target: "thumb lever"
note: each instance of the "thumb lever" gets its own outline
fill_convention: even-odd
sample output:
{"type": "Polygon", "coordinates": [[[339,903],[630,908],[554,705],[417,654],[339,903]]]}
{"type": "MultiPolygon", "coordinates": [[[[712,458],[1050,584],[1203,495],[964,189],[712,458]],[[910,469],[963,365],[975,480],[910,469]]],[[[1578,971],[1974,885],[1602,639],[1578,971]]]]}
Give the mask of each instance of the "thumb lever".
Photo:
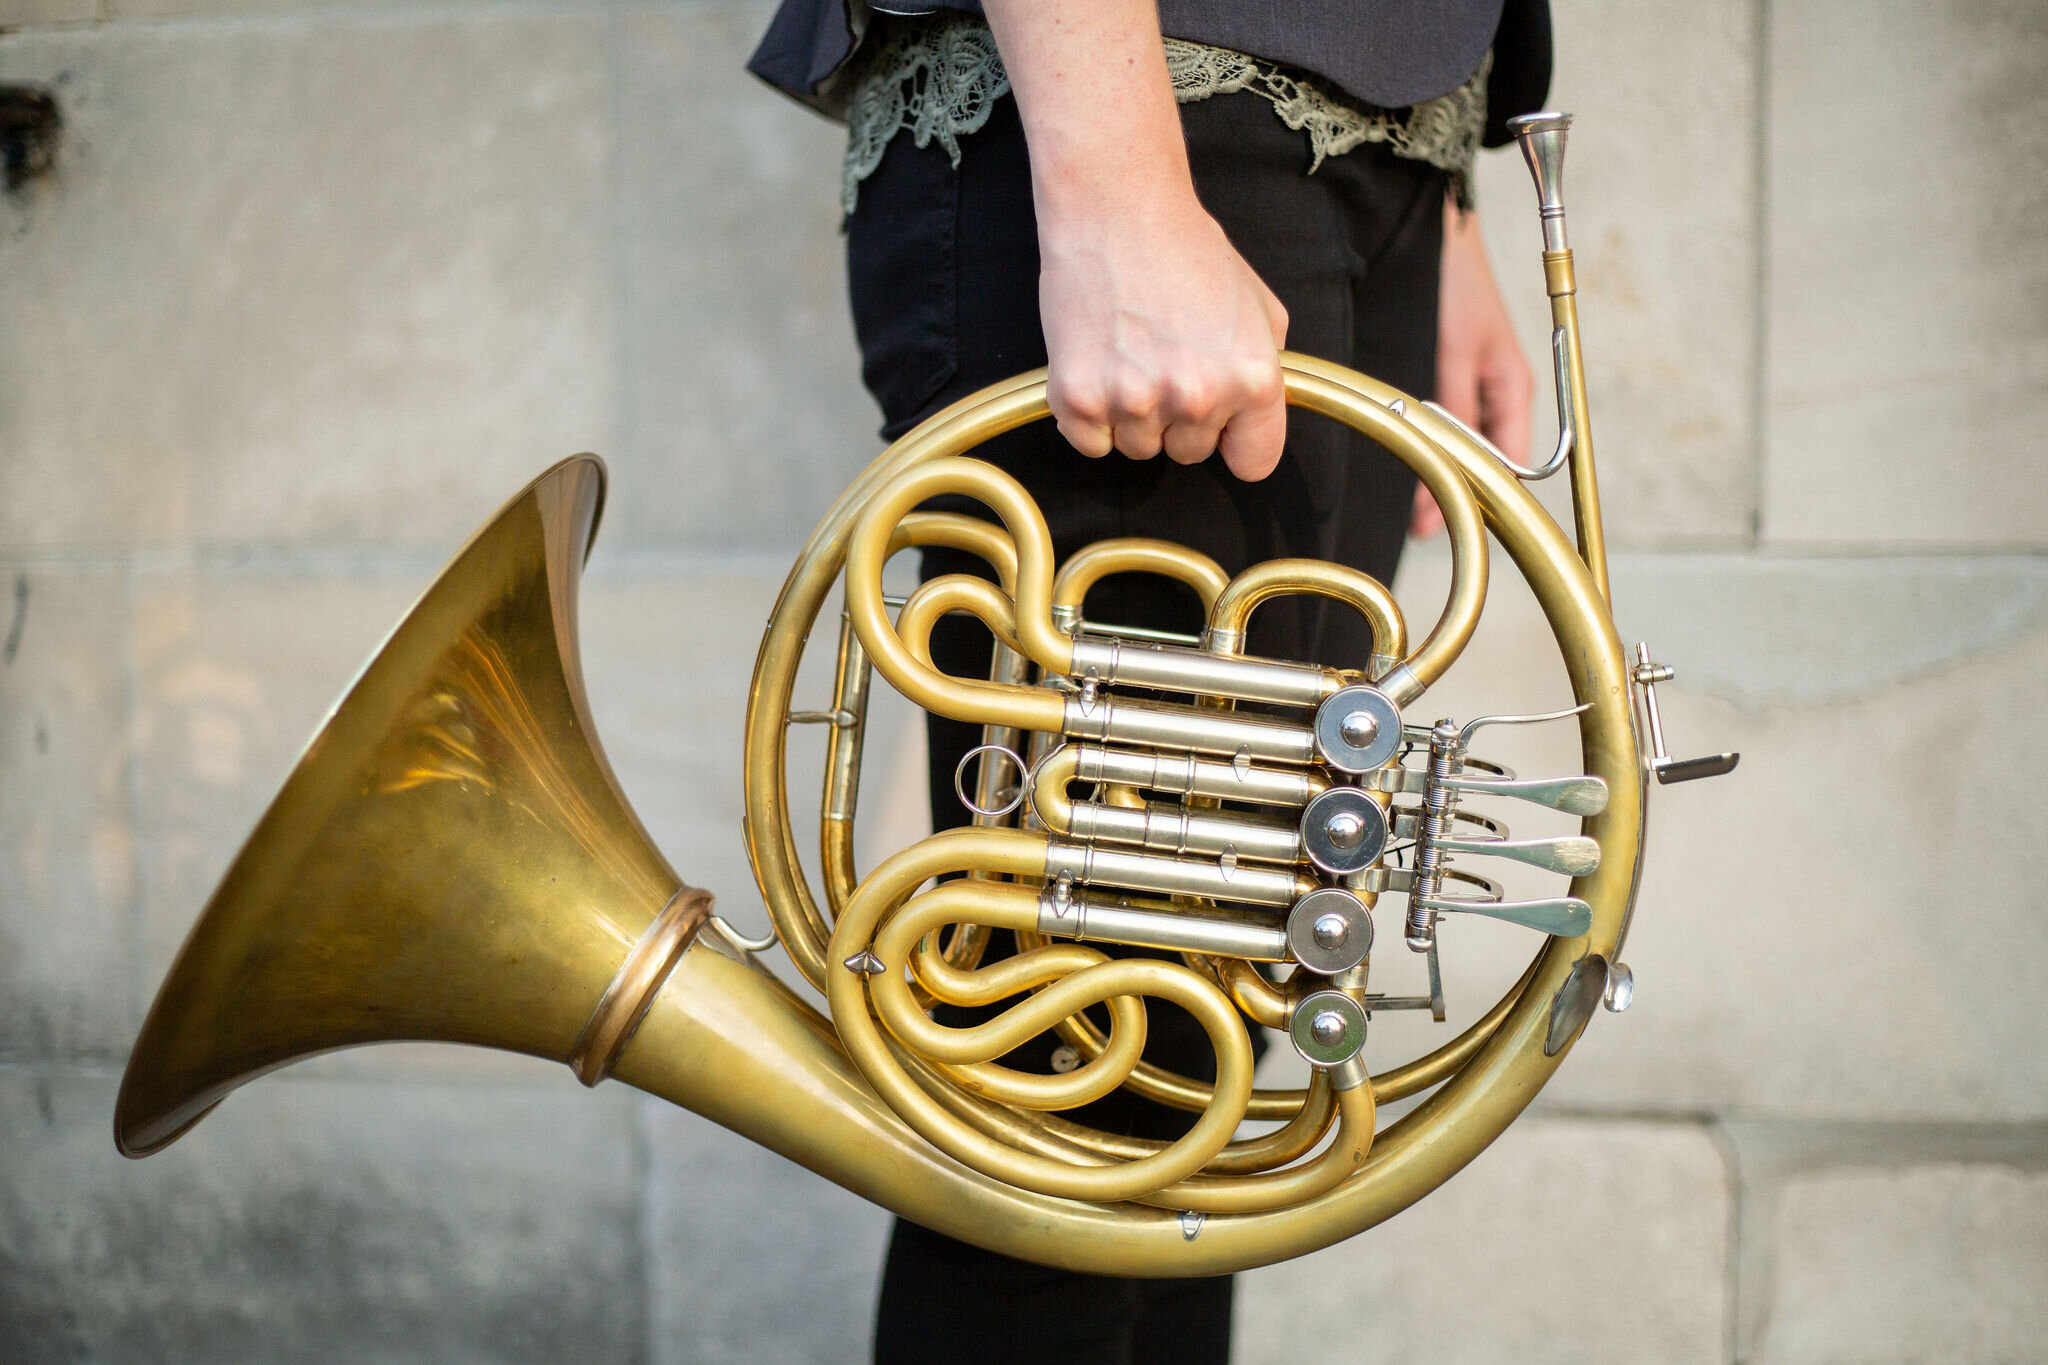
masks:
{"type": "Polygon", "coordinates": [[[1684,760],[1675,760],[1667,755],[1655,685],[1675,678],[1675,669],[1651,662],[1647,644],[1639,642],[1636,648],[1637,662],[1630,675],[1641,697],[1652,749],[1648,763],[1660,786],[1727,774],[1737,766],[1741,754],[1730,752],[1684,760]]]}

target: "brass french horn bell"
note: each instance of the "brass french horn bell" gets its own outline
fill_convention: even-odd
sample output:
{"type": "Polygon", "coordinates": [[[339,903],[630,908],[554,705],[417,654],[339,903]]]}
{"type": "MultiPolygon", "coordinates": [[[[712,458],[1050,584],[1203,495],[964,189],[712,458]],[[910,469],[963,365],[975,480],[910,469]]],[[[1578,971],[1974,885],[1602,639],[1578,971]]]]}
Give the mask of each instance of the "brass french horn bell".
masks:
{"type": "MultiPolygon", "coordinates": [[[[1455,568],[1441,619],[1417,642],[1382,584],[1333,564],[1279,560],[1231,578],[1200,555],[1159,541],[1108,541],[1055,565],[1044,521],[1021,488],[968,451],[1047,412],[1043,372],[1016,377],[942,411],[886,450],[830,510],[791,570],[758,654],[745,731],[746,839],[776,941],[827,1003],[824,1012],[781,984],[662,856],[619,791],[590,719],[576,646],[577,585],[604,499],[602,463],[576,456],[529,484],[446,567],[330,714],[203,912],[158,994],[125,1072],[114,1124],[120,1151],[142,1157],[172,1142],[243,1082],[339,1046],[403,1040],[461,1042],[554,1058],[592,1086],[610,1076],[696,1111],[923,1225],[1006,1254],[1092,1273],[1207,1276],[1296,1256],[1359,1232],[1419,1199],[1485,1148],[1528,1104],[1614,984],[1638,871],[1646,775],[1701,775],[1637,744],[1637,710],[1668,670],[1624,657],[1607,606],[1568,246],[1544,192],[1559,375],[1580,535],[1575,549],[1493,448],[1444,412],[1340,366],[1284,355],[1288,401],[1359,429],[1413,468],[1444,508],[1455,568]],[[960,778],[976,824],[921,841],[861,876],[851,851],[866,703],[875,673],[921,706],[984,726],[984,743],[960,778]],[[1477,1024],[1407,1066],[1370,1076],[1360,1050],[1373,1011],[1443,1005],[1368,991],[1374,935],[1436,957],[1440,921],[1468,913],[1508,921],[1534,935],[1528,972],[1477,1024]],[[1471,636],[1485,596],[1489,530],[1532,588],[1555,632],[1577,706],[1550,716],[1425,721],[1416,709],[1471,636]],[[1285,593],[1316,593],[1366,617],[1377,657],[1364,673],[1243,655],[1244,622],[1259,603],[1285,593]],[[1193,587],[1208,609],[1205,635],[1182,640],[1087,621],[1087,587],[1108,572],[1162,572],[1193,587]],[[1584,765],[1562,778],[1517,778],[1471,753],[1472,735],[1490,722],[1576,722],[1584,765]],[[820,898],[804,871],[784,773],[790,725],[806,720],[828,728],[820,898]],[[1213,1081],[1181,1076],[1142,1061],[1145,996],[1173,1000],[1207,1027],[1218,1057],[1213,1081]],[[1120,1086],[1197,1115],[1188,1135],[1168,1144],[1104,1134],[1061,1114],[1120,1086]],[[882,595],[879,570],[891,552],[947,544],[987,559],[996,579],[934,579],[898,605],[882,595]],[[960,611],[980,617],[999,641],[991,678],[952,679],[931,665],[931,624],[960,611]],[[830,707],[794,711],[796,665],[836,584],[846,601],[830,707]],[[1255,1088],[1243,1019],[1286,1031],[1313,1069],[1303,1089],[1255,1088]],[[1486,803],[1534,803],[1581,818],[1577,835],[1515,841],[1486,803]],[[1480,868],[1503,857],[1569,878],[1554,896],[1510,902],[1480,868]],[[1049,1076],[1010,1070],[997,1059],[1047,1028],[1060,1032],[1074,1065],[1049,1076]],[[988,1003],[1023,1000],[974,1029],[940,1026],[934,1002],[988,1003]],[[944,492],[980,499],[993,521],[913,510],[944,492]],[[984,966],[980,948],[994,927],[1016,932],[1019,954],[984,966]],[[1434,1088],[1426,1101],[1381,1130],[1377,1105],[1434,1088]],[[1092,941],[1166,949],[1179,959],[1108,957],[1092,941]],[[1281,1126],[1240,1139],[1246,1117],[1281,1126]]],[[[1562,115],[1522,130],[1553,171],[1562,115]]]]}

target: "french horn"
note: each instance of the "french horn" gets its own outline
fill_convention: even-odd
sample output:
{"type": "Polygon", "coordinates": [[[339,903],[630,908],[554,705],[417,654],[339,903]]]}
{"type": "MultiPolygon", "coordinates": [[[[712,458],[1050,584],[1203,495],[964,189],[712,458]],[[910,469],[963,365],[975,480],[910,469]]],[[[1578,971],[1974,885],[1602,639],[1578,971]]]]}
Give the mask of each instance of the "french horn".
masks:
{"type": "Polygon", "coordinates": [[[1355,427],[1415,471],[1444,511],[1454,564],[1442,614],[1418,643],[1384,584],[1323,561],[1268,561],[1230,578],[1205,557],[1162,541],[1103,541],[1056,565],[1044,519],[1020,486],[969,452],[1047,411],[1044,372],[1018,376],[942,411],[889,447],[834,504],[792,568],[759,648],[744,731],[745,839],[773,938],[746,941],[665,860],[624,799],[591,725],[577,650],[577,588],[605,495],[602,464],[580,455],[543,474],[484,527],[443,571],[326,719],[190,933],[137,1038],[117,1101],[116,1145],[135,1158],[163,1149],[246,1081],[319,1051],[402,1039],[477,1044],[563,1061],[589,1086],[611,1077],[698,1112],[925,1226],[1013,1257],[1126,1277],[1214,1275],[1294,1257],[1351,1236],[1408,1207],[1477,1156],[1531,1102],[1602,1002],[1625,1009],[1631,980],[1620,960],[1639,877],[1649,784],[1727,771],[1734,754],[1680,763],[1665,757],[1654,689],[1670,670],[1624,653],[1613,626],[1560,177],[1568,115],[1516,121],[1540,198],[1562,436],[1542,468],[1520,469],[1445,411],[1331,363],[1283,355],[1288,402],[1355,427]],[[921,840],[860,875],[852,835],[868,699],[876,674],[917,705],[985,728],[960,782],[976,823],[921,840]],[[1517,984],[1473,1025],[1417,1060],[1374,1076],[1360,1052],[1374,1012],[1443,1004],[1368,990],[1375,937],[1435,958],[1439,921],[1475,914],[1528,931],[1534,956],[1517,984]],[[1486,593],[1490,533],[1533,591],[1555,636],[1576,704],[1553,715],[1440,720],[1423,708],[1474,630],[1486,593]],[[1360,673],[1244,654],[1245,621],[1261,603],[1292,592],[1320,595],[1370,622],[1375,658],[1360,673]],[[1121,572],[1164,573],[1196,591],[1208,611],[1200,638],[1099,626],[1081,613],[1091,583],[1121,572]],[[1519,778],[1470,750],[1484,725],[1539,721],[1577,726],[1583,770],[1561,777],[1519,778]],[[786,754],[793,723],[828,734],[817,894],[789,811],[786,754]],[[1156,1142],[1105,1133],[1062,1114],[1122,1086],[1194,1116],[1184,1137],[1156,1142]],[[1213,1080],[1170,1073],[1142,1058],[1148,996],[1193,1014],[1215,1049],[1213,1080]],[[990,678],[952,678],[931,664],[930,628],[950,612],[977,616],[999,642],[990,678]],[[897,602],[882,593],[883,561],[918,544],[976,553],[993,577],[941,576],[897,602]],[[794,710],[798,664],[836,586],[844,593],[833,696],[821,711],[794,710]],[[1246,1021],[1285,1033],[1312,1068],[1303,1088],[1257,1089],[1246,1021]],[[1498,813],[1521,802],[1579,819],[1575,835],[1513,840],[1498,813]],[[1555,874],[1554,895],[1511,901],[1483,871],[1502,858],[1555,874]],[[1523,485],[1569,469],[1576,545],[1523,485]],[[1025,1072],[997,1060],[1047,1029],[1060,1033],[1065,1069],[1025,1072]],[[768,972],[757,957],[777,944],[826,1004],[822,1011],[768,972]],[[987,1022],[952,1028],[933,1007],[1015,1001],[987,1022]],[[915,510],[940,494],[976,498],[992,519],[915,510]],[[1017,954],[982,962],[993,929],[1015,933],[1017,954]],[[1382,1129],[1378,1105],[1428,1095],[1382,1129]],[[1110,956],[1091,944],[1140,946],[1166,956],[1110,956]]]}

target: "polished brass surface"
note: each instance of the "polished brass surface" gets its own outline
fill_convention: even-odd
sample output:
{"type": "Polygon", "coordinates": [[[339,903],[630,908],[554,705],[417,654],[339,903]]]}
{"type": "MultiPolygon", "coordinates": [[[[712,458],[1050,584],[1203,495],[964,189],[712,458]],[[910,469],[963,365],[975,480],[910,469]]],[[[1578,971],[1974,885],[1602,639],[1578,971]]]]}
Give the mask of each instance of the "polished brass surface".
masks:
{"type": "MultiPolygon", "coordinates": [[[[1278,560],[1230,578],[1206,558],[1162,541],[1104,541],[1057,565],[1043,518],[1019,485],[968,452],[1047,411],[1042,371],[957,402],[893,444],[835,502],[792,568],[760,646],[744,731],[745,840],[778,942],[827,1003],[825,1014],[773,979],[663,860],[620,795],[589,722],[576,651],[576,586],[603,499],[602,465],[586,456],[559,465],[513,500],[444,571],[331,714],[194,927],[138,1038],[116,1109],[116,1143],[132,1156],[167,1145],[246,1079],[333,1047],[409,1039],[467,1042],[555,1058],[591,1085],[609,1075],[697,1111],[922,1224],[1006,1254],[1099,1274],[1210,1275],[1303,1254],[1367,1228],[1422,1198],[1480,1152],[1527,1106],[1587,1023],[1623,927],[1640,852],[1641,782],[1626,663],[1611,621],[1568,252],[1545,258],[1581,430],[1571,456],[1578,551],[1485,443],[1413,398],[1339,366],[1283,355],[1288,402],[1363,431],[1415,471],[1445,511],[1452,580],[1440,617],[1418,645],[1384,584],[1337,566],[1278,560]],[[1369,1077],[1354,1047],[1365,1011],[1413,1005],[1367,993],[1370,960],[1299,955],[1342,972],[1265,978],[1253,962],[1290,958],[1289,909],[1339,882],[1310,861],[1299,823],[1310,800],[1345,783],[1385,811],[1421,779],[1400,764],[1349,778],[1318,757],[1316,704],[1362,675],[1242,654],[1249,614],[1279,593],[1316,593],[1364,615],[1374,633],[1373,683],[1408,719],[1471,638],[1487,591],[1489,533],[1530,587],[1551,626],[1577,702],[1582,770],[1609,798],[1579,805],[1585,842],[1543,846],[1591,917],[1580,937],[1545,939],[1519,981],[1466,1031],[1422,1058],[1369,1077]],[[866,712],[876,677],[921,707],[973,724],[1031,771],[975,770],[976,824],[919,841],[861,875],[852,848],[866,712]],[[1190,588],[1208,613],[1203,639],[1183,647],[1085,620],[1088,589],[1110,573],[1162,573],[1190,588]],[[784,769],[798,721],[826,729],[819,900],[803,870],[784,769]],[[1188,1110],[1194,1125],[1172,1143],[1103,1134],[1060,1113],[1120,1087],[1188,1110]],[[1148,995],[1186,1009],[1211,1039],[1215,1081],[1178,1076],[1142,1061],[1148,995]],[[891,553],[936,544],[978,555],[994,575],[935,577],[892,611],[880,575],[891,553]],[[1318,1067],[1303,1090],[1255,1090],[1245,1019],[1299,1036],[1318,1067]],[[951,678],[933,665],[929,634],[948,613],[977,617],[1001,646],[989,678],[951,678]],[[836,588],[844,594],[832,695],[826,711],[794,710],[797,665],[836,588]],[[1042,1075],[999,1060],[1049,1028],[1073,1047],[1072,1067],[1042,1075]],[[986,1023],[952,1028],[933,1015],[936,1003],[1007,1006],[986,1023]],[[1181,961],[1109,956],[1077,939],[1174,948],[1181,961]],[[916,511],[934,497],[965,495],[994,519],[916,511]],[[979,946],[994,929],[1016,934],[1018,954],[983,966],[979,946]],[[996,811],[1005,781],[1034,794],[1016,816],[996,811]],[[1381,1131],[1378,1106],[1434,1090],[1381,1131]],[[1181,700],[1118,698],[1119,684],[1159,689],[1181,700]],[[1245,1119],[1278,1123],[1271,1133],[1239,1137],[1245,1119]]],[[[1355,915],[1415,875],[1378,864],[1348,880],[1355,915]]]]}
{"type": "Polygon", "coordinates": [[[1253,564],[1231,582],[1211,608],[1206,637],[1211,648],[1231,655],[1239,652],[1250,615],[1259,604],[1283,595],[1309,594],[1327,597],[1360,613],[1373,631],[1375,661],[1383,661],[1374,676],[1401,659],[1407,650],[1407,625],[1389,588],[1363,572],[1322,560],[1282,559],[1253,564]]]}
{"type": "MultiPolygon", "coordinates": [[[[1580,954],[1610,943],[1633,862],[1634,755],[1619,683],[1623,661],[1589,574],[1513,478],[1421,408],[1347,371],[1289,357],[1294,401],[1380,432],[1444,491],[1454,526],[1476,543],[1482,513],[1551,616],[1579,697],[1596,703],[1581,722],[1587,769],[1618,797],[1586,826],[1605,854],[1598,872],[1573,884],[1596,912],[1585,941],[1551,941],[1517,992],[1440,1056],[1334,1095],[1339,1134],[1320,1157],[1302,1161],[1327,1117],[1309,1091],[1292,1100],[1284,1140],[1233,1140],[1253,1095],[1236,1000],[1205,973],[1167,963],[1105,959],[1081,945],[1049,945],[998,965],[980,992],[1037,988],[1014,1018],[962,1040],[934,1032],[899,970],[931,929],[967,921],[1035,929],[1040,893],[999,882],[966,882],[911,897],[916,884],[948,865],[1033,882],[1045,871],[1046,841],[1022,831],[970,830],[913,847],[861,881],[832,926],[830,947],[811,929],[779,778],[796,650],[838,575],[823,564],[853,541],[874,481],[1044,410],[1040,384],[1004,388],[913,433],[858,484],[793,572],[766,638],[748,727],[749,839],[784,944],[828,985],[829,1022],[703,935],[683,950],[617,1054],[612,1073],[718,1118],[918,1220],[1014,1254],[1102,1272],[1205,1274],[1293,1255],[1355,1232],[1428,1192],[1510,1121],[1549,1070],[1550,1003],[1580,954]],[[1068,1103],[1135,1072],[1136,996],[1157,993],[1197,1012],[1211,1030],[1221,1064],[1190,1137],[1152,1151],[1072,1139],[1073,1125],[1032,1106],[1068,1103]],[[992,1057],[1098,999],[1123,1023],[1070,1079],[1003,1075],[992,1057]],[[1371,1103],[1435,1083],[1435,1096],[1375,1137],[1371,1103]],[[837,964],[869,950],[892,968],[870,977],[837,964]],[[1190,1241],[1175,1211],[1210,1215],[1190,1241]],[[964,1083],[968,1098],[942,1104],[932,1090],[964,1083]]],[[[595,462],[571,462],[522,495],[447,571],[330,721],[194,932],[139,1042],[118,1119],[124,1151],[160,1147],[242,1079],[316,1050],[395,1037],[447,1038],[569,1059],[587,1034],[614,1030],[646,1000],[647,963],[669,961],[676,940],[648,930],[683,889],[619,799],[585,717],[573,647],[574,581],[598,501],[595,462]],[[518,988],[530,964],[545,962],[546,985],[518,988]],[[371,985],[405,994],[373,1002],[371,985]]],[[[1040,630],[1007,596],[950,598],[1015,638],[1048,673],[1062,666],[1046,555],[1021,549],[1014,579],[1025,602],[1036,574],[1040,630]]],[[[899,625],[848,581],[856,638],[890,652],[899,625]]],[[[1461,643],[1472,627],[1456,595],[1431,639],[1461,643]]],[[[1456,651],[1427,643],[1404,662],[1433,678],[1456,651]]],[[[901,641],[890,662],[915,687],[929,660],[901,641]]],[[[1011,541],[1033,545],[1027,513],[1016,507],[1011,541]]],[[[944,484],[978,481],[949,458],[944,484]]]]}
{"type": "MultiPolygon", "coordinates": [[[[1280,1239],[1304,1250],[1308,1239],[1327,1239],[1394,1210],[1451,1172],[1439,1155],[1452,1152],[1459,1164],[1488,1139],[1458,1131],[1461,1122],[1499,1130],[1521,1106],[1512,1091],[1489,1093],[1479,1084],[1484,1075],[1500,1082],[1505,1072],[1541,1072],[1553,1059],[1543,1058],[1541,1031],[1530,1028],[1540,1010],[1546,974],[1556,979],[1570,968],[1576,944],[1551,943],[1516,989],[1467,1034],[1434,1054],[1373,1083],[1377,1097],[1443,1086],[1423,1107],[1374,1140],[1361,1175],[1296,1205],[1292,1213],[1216,1214],[1191,1244],[1181,1237],[1177,1223],[1163,1219],[1149,1232],[1133,1208],[1115,1240],[1158,1238],[1158,1254],[1182,1265],[1172,1270],[1134,1246],[1120,1251],[1102,1251],[1093,1234],[1074,1236],[1098,1249],[1058,1256],[1059,1263],[1131,1273],[1190,1273],[1183,1254],[1222,1233],[1267,1251],[1221,1254],[1209,1267],[1247,1263],[1268,1254],[1280,1239]],[[1294,1234],[1277,1234],[1274,1218],[1301,1220],[1294,1234]],[[1358,1192],[1335,1207],[1328,1202],[1370,1183],[1379,1193],[1358,1192]],[[1426,1162],[1411,1155],[1426,1148],[1433,1152],[1426,1162]],[[1429,1133],[1420,1146],[1410,1134],[1429,1133]]],[[[1598,594],[1575,555],[1510,475],[1444,423],[1432,430],[1430,414],[1412,401],[1397,419],[1388,410],[1400,395],[1341,371],[1290,358],[1290,387],[1298,400],[1340,417],[1363,414],[1442,480],[1448,466],[1463,478],[1511,557],[1529,578],[1558,630],[1580,695],[1620,696],[1610,688],[1621,661],[1598,594]]],[[[919,1080],[915,1068],[890,1076],[892,1049],[880,1032],[852,1047],[886,1079],[891,1105],[902,1104],[921,1130],[943,1131],[950,1151],[966,1155],[1007,1179],[1064,1178],[1019,1164],[1032,1152],[1050,1163],[1057,1153],[1085,1153],[1089,1146],[1059,1137],[1054,1115],[996,1121],[983,1102],[959,1098],[949,1105],[931,1098],[943,1082],[919,1080]],[[951,1114],[961,1107],[982,1115],[981,1123],[955,1115],[949,1130],[931,1113],[951,1114]],[[990,1134],[1008,1134],[1008,1142],[997,1142],[990,1134]]],[[[948,456],[1042,411],[1036,396],[1007,385],[989,394],[985,404],[956,407],[901,442],[866,479],[886,480],[889,462],[948,456]]],[[[1580,723],[1589,756],[1586,771],[1599,776],[1615,770],[1625,785],[1632,749],[1625,717],[1617,717],[1609,700],[1580,723]]],[[[1418,651],[1403,660],[1418,672],[1438,676],[1471,628],[1465,605],[1473,596],[1470,573],[1431,638],[1444,642],[1428,654],[1418,651]]],[[[770,633],[799,632],[803,615],[816,610],[833,580],[799,562],[770,633]]],[[[875,979],[841,971],[831,982],[836,1022],[858,1036],[873,1025],[861,994],[875,979]]],[[[830,516],[805,558],[832,555],[832,540],[845,541],[869,491],[858,484],[843,507],[830,516]]],[[[1610,852],[1600,871],[1572,888],[1597,906],[1592,939],[1602,933],[1602,902],[1614,900],[1615,855],[1610,852]]],[[[761,835],[781,813],[757,800],[767,789],[750,787],[750,821],[756,846],[774,863],[773,845],[761,835]]],[[[1633,861],[1625,845],[1633,831],[1618,802],[1602,819],[1609,828],[1587,832],[1606,847],[1619,837],[1622,863],[1633,861]]],[[[757,671],[756,712],[765,715],[781,704],[776,669],[757,671]]],[[[984,602],[980,614],[1016,631],[998,603],[984,602]]],[[[834,951],[861,938],[842,916],[834,951]]],[[[1034,1238],[1023,1234],[1003,1248],[1033,1255],[1034,1238]]],[[[1463,525],[1467,542],[1478,542],[1478,517],[1463,525]]],[[[749,773],[760,772],[759,761],[780,756],[756,751],[749,773]]],[[[1012,875],[1030,877],[1028,855],[1012,875]]],[[[772,640],[764,649],[764,659],[777,650],[772,640]]],[[[1169,771],[1187,767],[1168,761],[1169,771]]]]}
{"type": "MultiPolygon", "coordinates": [[[[593,457],[576,457],[539,478],[483,529],[436,580],[328,717],[204,910],[161,988],[131,1055],[116,1108],[116,1143],[131,1156],[161,1148],[240,1083],[304,1056],[345,1046],[401,1040],[477,1043],[568,1062],[608,992],[618,1003],[592,1046],[621,1042],[648,980],[612,989],[634,947],[673,899],[686,934],[702,908],[655,848],[620,793],[590,724],[575,643],[578,580],[604,497],[603,465],[593,457]]],[[[659,941],[646,950],[667,966],[681,948],[659,941]]]]}
{"type": "Polygon", "coordinates": [[[711,912],[712,896],[699,888],[682,887],[635,942],[584,1027],[566,1061],[581,1083],[593,1087],[609,1076],[612,1068],[667,975],[711,912]]]}

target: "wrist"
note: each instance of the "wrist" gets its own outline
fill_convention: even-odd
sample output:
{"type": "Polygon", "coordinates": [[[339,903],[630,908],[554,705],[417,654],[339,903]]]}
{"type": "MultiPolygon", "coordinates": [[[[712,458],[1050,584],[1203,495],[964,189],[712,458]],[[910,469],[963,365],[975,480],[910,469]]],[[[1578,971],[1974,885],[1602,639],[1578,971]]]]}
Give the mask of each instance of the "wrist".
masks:
{"type": "Polygon", "coordinates": [[[1068,131],[1041,127],[1031,139],[1032,195],[1042,231],[1071,224],[1092,227],[1111,221],[1133,224],[1183,222],[1192,214],[1203,213],[1193,182],[1177,117],[1163,136],[1123,137],[1098,128],[1068,131]]]}

